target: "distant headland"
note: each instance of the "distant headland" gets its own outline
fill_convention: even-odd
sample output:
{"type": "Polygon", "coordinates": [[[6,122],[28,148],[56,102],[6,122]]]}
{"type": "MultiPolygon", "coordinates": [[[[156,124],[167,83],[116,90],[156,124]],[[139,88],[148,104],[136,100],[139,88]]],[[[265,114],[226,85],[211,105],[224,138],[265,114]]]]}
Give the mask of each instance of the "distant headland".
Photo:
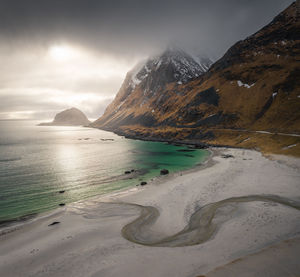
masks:
{"type": "Polygon", "coordinates": [[[88,125],[91,123],[83,112],[76,108],[72,107],[73,108],[67,109],[55,115],[54,121],[50,122],[40,123],[39,126],[81,126],[88,125]]]}

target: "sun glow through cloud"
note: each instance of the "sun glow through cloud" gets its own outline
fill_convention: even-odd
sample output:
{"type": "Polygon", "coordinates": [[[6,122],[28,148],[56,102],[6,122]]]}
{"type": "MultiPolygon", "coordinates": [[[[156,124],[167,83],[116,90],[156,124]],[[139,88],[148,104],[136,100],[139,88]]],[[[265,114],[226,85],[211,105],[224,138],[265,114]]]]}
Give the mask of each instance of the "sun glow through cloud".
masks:
{"type": "Polygon", "coordinates": [[[12,57],[8,56],[1,56],[3,63],[7,65],[6,69],[14,68],[14,72],[13,77],[2,75],[0,77],[0,119],[39,119],[47,120],[52,119],[57,112],[73,106],[78,108],[85,112],[88,117],[96,119],[102,114],[106,106],[111,102],[121,85],[124,79],[126,74],[135,63],[135,60],[123,60],[104,52],[96,52],[90,49],[74,44],[53,42],[48,48],[36,49],[39,51],[34,51],[26,48],[16,54],[12,57]],[[16,62],[18,62],[18,67],[14,67],[16,62]]]}
{"type": "Polygon", "coordinates": [[[76,50],[68,46],[62,45],[55,45],[57,46],[53,46],[49,49],[49,53],[52,58],[57,61],[67,61],[71,59],[75,58],[80,55],[79,54],[76,50]]]}

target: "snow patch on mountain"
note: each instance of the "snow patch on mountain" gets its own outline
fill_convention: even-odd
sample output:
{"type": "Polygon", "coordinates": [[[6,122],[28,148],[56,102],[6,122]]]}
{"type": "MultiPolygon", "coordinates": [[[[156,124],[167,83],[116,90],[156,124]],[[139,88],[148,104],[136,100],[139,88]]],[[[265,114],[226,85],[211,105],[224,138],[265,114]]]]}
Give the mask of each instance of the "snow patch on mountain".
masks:
{"type": "Polygon", "coordinates": [[[239,87],[243,87],[242,86],[246,88],[250,88],[256,84],[254,83],[250,85],[242,82],[243,81],[238,80],[237,83],[239,87]]]}
{"type": "MultiPolygon", "coordinates": [[[[140,62],[130,71],[131,77],[129,84],[129,86],[133,89],[138,85],[141,83],[142,79],[138,78],[137,79],[137,75],[145,66],[145,62],[144,60],[140,62]]],[[[145,69],[145,70],[147,69],[148,70],[147,66],[145,69]]]]}
{"type": "Polygon", "coordinates": [[[210,59],[202,57],[202,58],[197,57],[197,61],[195,58],[181,50],[169,48],[160,55],[151,58],[138,64],[131,72],[131,78],[129,84],[132,90],[153,74],[155,72],[161,72],[164,76],[168,76],[169,78],[166,82],[176,82],[179,84],[183,84],[202,75],[208,70],[212,63],[210,59]]]}

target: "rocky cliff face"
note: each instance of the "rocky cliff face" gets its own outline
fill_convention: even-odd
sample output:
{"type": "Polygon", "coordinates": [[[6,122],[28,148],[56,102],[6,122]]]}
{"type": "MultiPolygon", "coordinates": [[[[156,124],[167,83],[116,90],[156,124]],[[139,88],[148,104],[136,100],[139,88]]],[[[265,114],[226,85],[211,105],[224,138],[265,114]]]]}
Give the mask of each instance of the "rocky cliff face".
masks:
{"type": "Polygon", "coordinates": [[[86,126],[90,124],[90,122],[83,112],[78,109],[74,108],[70,108],[70,109],[65,110],[57,114],[56,115],[53,121],[48,123],[42,123],[38,125],[42,126],[86,126]]]}
{"type": "Polygon", "coordinates": [[[204,74],[196,66],[189,70],[189,65],[184,67],[182,79],[169,70],[170,63],[160,64],[162,70],[157,74],[149,74],[148,69],[158,67],[158,63],[152,62],[136,75],[129,73],[116,99],[108,108],[104,116],[94,123],[94,126],[137,137],[149,137],[163,139],[201,141],[213,144],[222,144],[244,147],[259,147],[271,152],[283,153],[300,152],[300,143],[299,139],[300,129],[300,34],[299,1],[296,1],[281,13],[268,25],[244,40],[238,42],[228,50],[224,56],[219,60],[204,74]],[[133,75],[138,77],[133,91],[129,85],[133,75]],[[292,136],[284,136],[277,133],[296,134],[292,136]],[[267,131],[274,134],[266,134],[267,131]]]}
{"type": "Polygon", "coordinates": [[[164,95],[164,91],[167,90],[169,85],[174,83],[176,86],[180,86],[203,75],[209,68],[213,62],[207,58],[203,59],[202,63],[195,60],[189,55],[181,50],[169,48],[159,56],[151,58],[146,61],[139,64],[132,70],[128,73],[115,99],[107,108],[103,116],[91,125],[96,127],[100,127],[112,130],[128,124],[141,124],[147,126],[152,126],[157,121],[155,111],[163,103],[168,99],[164,95]]]}

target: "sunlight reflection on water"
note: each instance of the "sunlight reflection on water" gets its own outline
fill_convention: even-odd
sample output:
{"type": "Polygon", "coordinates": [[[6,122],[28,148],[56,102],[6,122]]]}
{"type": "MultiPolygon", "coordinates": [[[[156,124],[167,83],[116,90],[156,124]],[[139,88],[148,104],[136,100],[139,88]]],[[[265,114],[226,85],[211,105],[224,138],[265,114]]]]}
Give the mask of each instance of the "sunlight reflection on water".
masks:
{"type": "Polygon", "coordinates": [[[184,146],[178,147],[162,143],[131,140],[118,136],[112,133],[90,128],[76,127],[57,127],[49,126],[37,127],[35,122],[25,121],[21,122],[1,121],[0,146],[1,159],[0,168],[0,221],[40,212],[55,208],[60,203],[69,203],[97,195],[134,186],[142,181],[146,181],[158,175],[161,168],[168,168],[172,172],[189,168],[204,160],[207,155],[207,151],[197,150],[191,153],[177,152],[184,146]],[[135,169],[131,175],[124,175],[124,171],[135,169]],[[66,191],[60,194],[60,190],[66,191]]]}

